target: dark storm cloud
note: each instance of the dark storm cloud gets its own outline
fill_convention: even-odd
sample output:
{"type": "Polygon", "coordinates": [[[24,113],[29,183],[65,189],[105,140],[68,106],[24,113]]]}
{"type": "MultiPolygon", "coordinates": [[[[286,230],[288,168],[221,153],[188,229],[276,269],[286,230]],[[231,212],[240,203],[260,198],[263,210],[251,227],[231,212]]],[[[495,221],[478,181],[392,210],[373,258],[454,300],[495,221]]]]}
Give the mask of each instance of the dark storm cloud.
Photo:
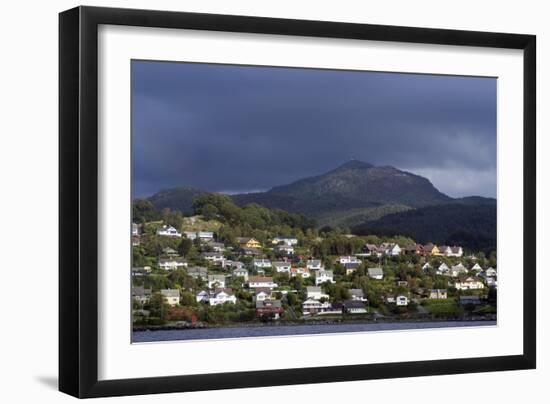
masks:
{"type": "Polygon", "coordinates": [[[132,65],[134,194],[140,196],[151,194],[161,189],[176,186],[190,186],[211,191],[240,192],[263,190],[308,176],[321,174],[353,158],[379,165],[390,165],[428,177],[440,190],[452,196],[478,195],[496,196],[496,78],[482,78],[343,71],[134,61],[132,65]]]}

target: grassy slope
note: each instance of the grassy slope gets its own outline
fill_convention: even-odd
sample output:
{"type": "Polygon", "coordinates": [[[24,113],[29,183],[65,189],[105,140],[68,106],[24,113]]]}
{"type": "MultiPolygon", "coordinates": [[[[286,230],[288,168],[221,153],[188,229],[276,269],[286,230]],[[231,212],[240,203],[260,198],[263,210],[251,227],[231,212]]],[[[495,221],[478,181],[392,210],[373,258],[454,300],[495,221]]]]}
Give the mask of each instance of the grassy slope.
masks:
{"type": "Polygon", "coordinates": [[[222,223],[216,220],[211,220],[207,221],[202,218],[202,216],[193,216],[191,217],[186,217],[183,219],[182,230],[185,231],[211,231],[215,232],[218,231],[222,224],[222,223]]]}

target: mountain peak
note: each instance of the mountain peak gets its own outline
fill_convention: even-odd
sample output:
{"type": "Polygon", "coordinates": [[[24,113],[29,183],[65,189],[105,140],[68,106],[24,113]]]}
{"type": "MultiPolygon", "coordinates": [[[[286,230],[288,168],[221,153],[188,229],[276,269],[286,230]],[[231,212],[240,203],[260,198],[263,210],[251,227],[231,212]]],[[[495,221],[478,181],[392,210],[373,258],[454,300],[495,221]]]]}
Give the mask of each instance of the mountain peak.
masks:
{"type": "Polygon", "coordinates": [[[354,159],[352,159],[343,164],[336,168],[336,170],[347,169],[368,169],[374,167],[372,164],[358,160],[354,159]]]}

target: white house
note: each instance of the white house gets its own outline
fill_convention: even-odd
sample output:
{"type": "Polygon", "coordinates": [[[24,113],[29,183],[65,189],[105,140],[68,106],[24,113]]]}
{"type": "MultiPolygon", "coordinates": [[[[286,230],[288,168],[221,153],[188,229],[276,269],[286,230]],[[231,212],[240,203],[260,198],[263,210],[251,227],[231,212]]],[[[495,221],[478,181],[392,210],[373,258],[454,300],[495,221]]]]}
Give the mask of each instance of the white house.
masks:
{"type": "Polygon", "coordinates": [[[262,301],[267,300],[272,298],[272,290],[269,288],[256,288],[255,291],[254,301],[262,301]]]}
{"type": "Polygon", "coordinates": [[[488,277],[486,278],[487,286],[496,288],[498,283],[496,279],[497,278],[492,277],[488,277]]]}
{"type": "Polygon", "coordinates": [[[383,253],[383,254],[391,256],[397,256],[401,254],[401,249],[399,245],[395,243],[382,243],[379,248],[383,253]]]}
{"type": "Polygon", "coordinates": [[[355,264],[360,264],[362,261],[357,258],[358,257],[352,256],[340,256],[338,260],[339,263],[343,265],[352,263],[355,264]]]}
{"type": "Polygon", "coordinates": [[[447,256],[454,257],[462,257],[463,253],[463,250],[461,246],[455,246],[451,247],[451,254],[450,254],[447,256]]]}
{"type": "Polygon", "coordinates": [[[204,252],[202,253],[201,254],[201,258],[207,261],[215,263],[220,263],[220,264],[224,261],[224,257],[223,253],[217,252],[204,252]]]}
{"type": "Polygon", "coordinates": [[[210,295],[208,291],[207,291],[204,290],[200,292],[196,294],[196,301],[200,303],[201,302],[208,302],[210,297],[210,295]]]}
{"type": "Polygon", "coordinates": [[[227,259],[224,259],[221,263],[221,267],[225,269],[226,268],[235,268],[239,269],[244,268],[244,263],[243,263],[239,261],[235,261],[227,259]]]}
{"type": "Polygon", "coordinates": [[[439,246],[438,248],[441,255],[448,257],[452,256],[452,248],[449,246],[439,246]]]}
{"type": "Polygon", "coordinates": [[[409,304],[409,300],[408,297],[403,295],[400,295],[396,297],[395,302],[397,306],[406,306],[409,304]]]}
{"type": "Polygon", "coordinates": [[[482,267],[478,264],[480,263],[476,263],[472,266],[471,270],[474,271],[474,270],[477,271],[482,271],[482,267]]]}
{"type": "Polygon", "coordinates": [[[236,302],[236,297],[232,291],[231,289],[219,289],[210,295],[209,302],[210,305],[213,306],[222,304],[227,303],[235,304],[236,302]]]}
{"type": "Polygon", "coordinates": [[[179,269],[185,267],[187,267],[187,263],[183,257],[162,257],[160,258],[159,259],[159,266],[161,269],[168,270],[174,270],[179,269]]]}
{"type": "Polygon", "coordinates": [[[160,292],[167,304],[168,304],[172,307],[173,307],[179,304],[180,294],[180,293],[179,289],[161,289],[160,292]]]}
{"type": "Polygon", "coordinates": [[[291,268],[291,264],[290,262],[282,261],[274,261],[272,264],[276,271],[280,273],[283,272],[290,273],[291,268]]]}
{"type": "Polygon", "coordinates": [[[452,266],[449,272],[449,274],[453,277],[455,277],[463,273],[467,272],[467,268],[461,263],[452,266]]]}
{"type": "Polygon", "coordinates": [[[156,235],[160,236],[179,237],[183,236],[182,235],[182,234],[176,230],[177,229],[170,225],[164,225],[157,229],[156,235]]]}
{"type": "Polygon", "coordinates": [[[209,241],[213,240],[214,235],[213,232],[207,231],[200,231],[196,233],[196,236],[202,241],[208,242],[209,241]]]}
{"type": "Polygon", "coordinates": [[[314,259],[312,260],[307,260],[307,261],[306,265],[307,269],[315,271],[323,268],[321,260],[318,260],[314,259]]]}
{"type": "Polygon", "coordinates": [[[367,313],[367,310],[364,303],[362,301],[356,300],[348,300],[343,303],[343,307],[345,311],[345,312],[353,314],[360,314],[367,313]]]}
{"type": "Polygon", "coordinates": [[[437,269],[437,273],[440,274],[447,274],[450,270],[450,268],[444,263],[442,263],[437,269]]]}
{"type": "Polygon", "coordinates": [[[290,272],[290,276],[293,277],[297,277],[295,276],[299,275],[303,278],[309,278],[310,276],[310,271],[308,268],[298,267],[296,268],[291,268],[290,272]]]}
{"type": "Polygon", "coordinates": [[[134,223],[132,223],[132,235],[135,236],[139,236],[139,228],[138,224],[134,223]]]}
{"type": "Polygon", "coordinates": [[[245,270],[247,269],[240,267],[242,268],[235,268],[232,273],[233,276],[236,277],[240,277],[244,278],[245,282],[249,281],[248,280],[248,275],[249,277],[248,270],[245,270]]]}
{"type": "Polygon", "coordinates": [[[485,288],[483,283],[480,279],[473,277],[462,277],[455,281],[454,285],[457,290],[474,290],[481,289],[485,288]]]}
{"type": "Polygon", "coordinates": [[[320,301],[310,298],[309,298],[302,303],[302,312],[305,314],[312,314],[326,311],[330,309],[331,308],[331,304],[327,301],[322,303],[320,301]]]}
{"type": "Polygon", "coordinates": [[[382,268],[374,267],[376,268],[368,268],[367,271],[370,278],[379,280],[383,279],[384,274],[382,268]]]}
{"type": "Polygon", "coordinates": [[[485,277],[496,277],[497,275],[497,270],[492,267],[488,267],[484,272],[485,277]]]}
{"type": "Polygon", "coordinates": [[[293,255],[295,252],[294,247],[290,245],[285,245],[287,244],[283,245],[279,245],[275,246],[274,251],[279,254],[282,255],[293,255]]]}
{"type": "Polygon", "coordinates": [[[315,285],[319,285],[325,282],[335,283],[334,279],[333,278],[333,271],[331,270],[322,270],[322,269],[315,272],[315,285]]]}
{"type": "Polygon", "coordinates": [[[307,286],[306,291],[307,289],[307,298],[310,299],[319,300],[323,298],[328,299],[329,295],[324,293],[321,288],[322,287],[316,286],[307,286]]]}
{"type": "Polygon", "coordinates": [[[427,262],[422,266],[422,270],[426,270],[425,271],[431,268],[431,266],[429,262],[427,262]]]}
{"type": "Polygon", "coordinates": [[[190,231],[184,231],[183,233],[187,239],[193,240],[196,239],[197,235],[196,232],[190,231]]]}
{"type": "Polygon", "coordinates": [[[297,238],[293,237],[288,237],[284,236],[282,237],[278,236],[280,237],[276,237],[272,240],[272,244],[283,244],[289,246],[293,246],[298,244],[298,242],[297,238]]]}
{"type": "Polygon", "coordinates": [[[272,265],[270,260],[268,259],[253,259],[252,263],[255,268],[271,268],[272,265]]]}
{"type": "Polygon", "coordinates": [[[271,277],[255,276],[249,278],[248,283],[249,287],[252,288],[269,288],[271,289],[277,287],[277,284],[273,282],[273,278],[271,277]]]}
{"type": "Polygon", "coordinates": [[[217,275],[213,274],[215,275],[208,275],[208,287],[209,289],[218,288],[225,288],[225,275],[217,275]]]}

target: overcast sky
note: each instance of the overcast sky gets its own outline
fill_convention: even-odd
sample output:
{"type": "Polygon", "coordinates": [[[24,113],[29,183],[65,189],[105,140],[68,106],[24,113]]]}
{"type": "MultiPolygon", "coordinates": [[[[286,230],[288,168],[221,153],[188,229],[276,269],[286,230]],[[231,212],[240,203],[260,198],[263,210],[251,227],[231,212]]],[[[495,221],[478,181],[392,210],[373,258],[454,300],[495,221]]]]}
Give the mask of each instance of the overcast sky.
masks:
{"type": "Polygon", "coordinates": [[[246,192],[264,190],[309,176],[322,174],[354,158],[377,165],[390,165],[427,177],[439,190],[453,197],[473,195],[496,197],[496,78],[482,78],[286,68],[138,61],[132,61],[133,139],[133,196],[146,196],[169,187],[184,186],[219,192],[246,192]]]}

